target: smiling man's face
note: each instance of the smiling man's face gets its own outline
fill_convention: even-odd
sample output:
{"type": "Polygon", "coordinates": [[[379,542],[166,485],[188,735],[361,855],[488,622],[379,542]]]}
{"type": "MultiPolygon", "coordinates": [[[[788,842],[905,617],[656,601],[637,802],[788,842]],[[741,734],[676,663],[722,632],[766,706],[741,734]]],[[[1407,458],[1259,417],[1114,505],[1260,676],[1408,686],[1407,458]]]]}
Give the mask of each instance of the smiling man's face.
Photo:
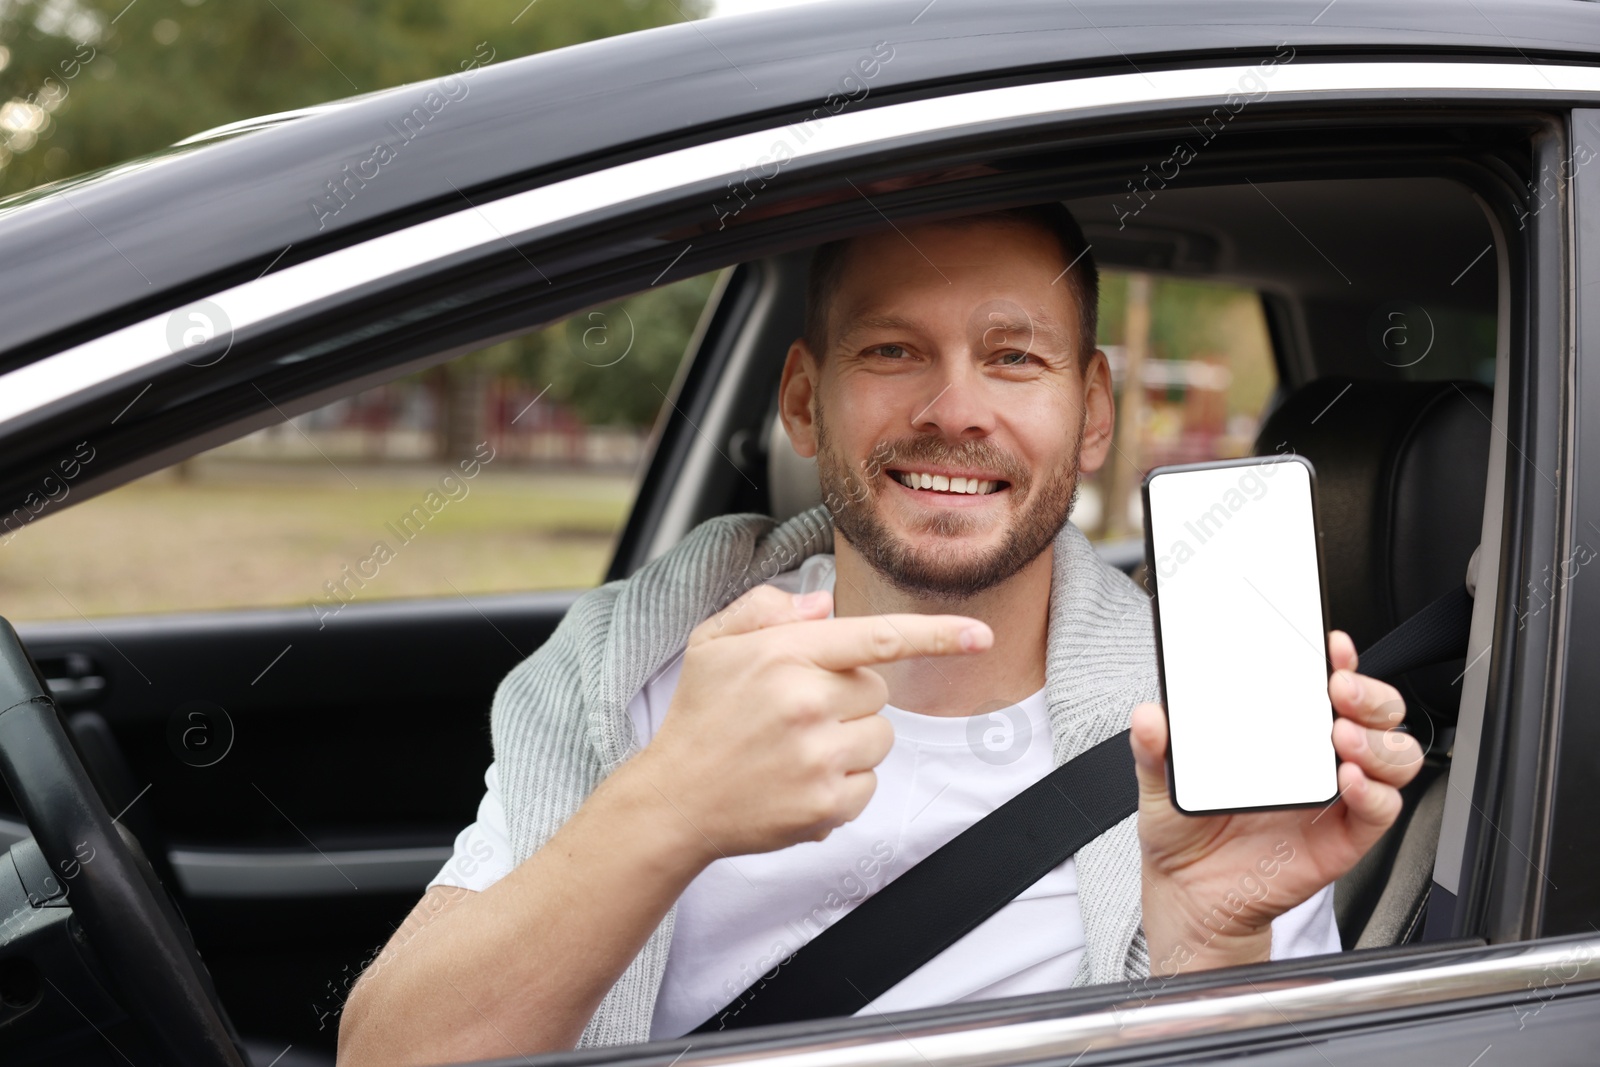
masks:
{"type": "Polygon", "coordinates": [[[1069,514],[1080,473],[1098,470],[1110,448],[1113,413],[1109,370],[1102,352],[1080,352],[1078,309],[1062,274],[1068,263],[1053,232],[1016,221],[924,224],[853,239],[828,309],[827,348],[819,355],[802,338],[791,347],[783,374],[781,413],[796,452],[817,458],[822,491],[838,533],[890,582],[909,595],[931,600],[964,599],[1007,580],[1047,549],[1069,514]]]}

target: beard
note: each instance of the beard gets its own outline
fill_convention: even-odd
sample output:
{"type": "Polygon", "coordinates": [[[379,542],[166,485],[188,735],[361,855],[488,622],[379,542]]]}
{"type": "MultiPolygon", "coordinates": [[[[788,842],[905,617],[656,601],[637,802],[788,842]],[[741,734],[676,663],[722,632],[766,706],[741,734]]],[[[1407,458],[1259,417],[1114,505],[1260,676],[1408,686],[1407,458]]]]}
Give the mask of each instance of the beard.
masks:
{"type": "Polygon", "coordinates": [[[864,477],[856,474],[832,446],[820,402],[816,414],[818,442],[817,462],[821,489],[836,529],[872,567],[903,593],[922,600],[966,600],[1014,576],[1050,546],[1068,519],[1077,495],[1080,455],[1087,417],[1081,418],[1070,460],[1036,484],[1027,468],[986,441],[964,441],[954,446],[935,435],[917,435],[879,443],[861,466],[864,477]],[[999,472],[1019,505],[999,545],[978,554],[950,540],[983,528],[987,521],[965,509],[936,509],[912,521],[915,539],[904,539],[891,532],[879,516],[880,474],[887,478],[887,469],[917,469],[919,460],[934,464],[978,467],[999,472]]]}

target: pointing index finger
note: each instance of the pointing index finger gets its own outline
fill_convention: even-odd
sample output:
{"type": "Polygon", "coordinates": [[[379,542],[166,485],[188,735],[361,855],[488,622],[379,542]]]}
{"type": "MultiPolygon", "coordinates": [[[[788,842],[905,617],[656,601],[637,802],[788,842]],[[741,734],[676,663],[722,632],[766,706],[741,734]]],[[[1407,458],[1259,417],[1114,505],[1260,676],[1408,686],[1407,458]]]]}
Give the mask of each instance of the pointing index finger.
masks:
{"type": "Polygon", "coordinates": [[[823,668],[836,671],[923,656],[963,654],[984,651],[993,646],[994,634],[987,624],[968,616],[899,613],[818,620],[796,625],[795,651],[823,668]]]}

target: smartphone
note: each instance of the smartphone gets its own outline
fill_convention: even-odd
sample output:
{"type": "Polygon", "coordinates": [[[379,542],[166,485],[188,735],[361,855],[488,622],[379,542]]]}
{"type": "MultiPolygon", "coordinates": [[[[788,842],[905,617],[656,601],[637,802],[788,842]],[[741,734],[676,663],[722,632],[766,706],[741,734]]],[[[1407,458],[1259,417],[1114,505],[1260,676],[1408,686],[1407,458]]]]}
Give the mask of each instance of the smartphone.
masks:
{"type": "Polygon", "coordinates": [[[1169,728],[1168,773],[1170,794],[1178,810],[1193,815],[1330,805],[1337,796],[1337,762],[1331,735],[1334,713],[1328,693],[1327,615],[1313,466],[1301,456],[1290,455],[1157,467],[1143,481],[1147,568],[1153,599],[1159,678],[1169,728]]]}

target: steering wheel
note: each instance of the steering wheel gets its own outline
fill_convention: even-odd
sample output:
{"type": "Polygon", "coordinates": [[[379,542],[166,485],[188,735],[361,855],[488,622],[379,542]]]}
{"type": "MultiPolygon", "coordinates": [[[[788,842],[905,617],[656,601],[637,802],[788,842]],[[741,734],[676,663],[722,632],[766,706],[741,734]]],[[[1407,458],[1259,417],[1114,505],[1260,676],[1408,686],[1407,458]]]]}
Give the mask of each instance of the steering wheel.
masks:
{"type": "Polygon", "coordinates": [[[49,690],[9,622],[0,617],[0,769],[52,874],[68,886],[71,909],[127,1011],[143,1023],[161,1059],[188,1067],[244,1067],[244,1062],[206,969],[183,922],[132,835],[114,822],[76,753],[49,690]]]}

